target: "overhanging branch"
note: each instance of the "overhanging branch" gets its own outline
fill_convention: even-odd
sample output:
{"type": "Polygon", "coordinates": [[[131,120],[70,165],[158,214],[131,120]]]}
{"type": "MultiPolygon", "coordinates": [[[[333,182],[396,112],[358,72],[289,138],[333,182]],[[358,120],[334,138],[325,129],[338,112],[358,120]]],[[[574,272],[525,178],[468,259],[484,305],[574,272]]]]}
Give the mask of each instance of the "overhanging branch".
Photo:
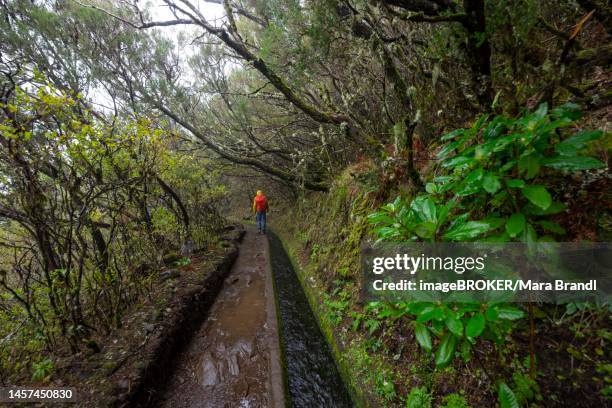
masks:
{"type": "MultiPolygon", "coordinates": [[[[299,177],[293,174],[271,166],[257,159],[239,156],[233,154],[224,150],[210,140],[196,128],[173,111],[157,101],[149,99],[149,102],[158,109],[195,136],[210,149],[223,158],[233,163],[251,166],[277,177],[285,181],[297,183],[301,181],[299,177]]],[[[303,182],[305,188],[316,191],[328,191],[326,184],[305,180],[303,182]]]]}

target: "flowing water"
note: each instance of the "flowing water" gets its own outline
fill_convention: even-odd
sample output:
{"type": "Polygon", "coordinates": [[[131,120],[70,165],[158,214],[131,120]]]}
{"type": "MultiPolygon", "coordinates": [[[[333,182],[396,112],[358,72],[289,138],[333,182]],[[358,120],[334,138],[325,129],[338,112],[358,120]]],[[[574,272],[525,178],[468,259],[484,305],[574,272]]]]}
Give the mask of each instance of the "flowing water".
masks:
{"type": "Polygon", "coordinates": [[[280,317],[279,325],[281,341],[283,347],[288,389],[288,399],[293,407],[348,407],[352,406],[350,398],[342,381],[328,345],[322,334],[288,256],[277,236],[269,233],[270,256],[280,317]]]}

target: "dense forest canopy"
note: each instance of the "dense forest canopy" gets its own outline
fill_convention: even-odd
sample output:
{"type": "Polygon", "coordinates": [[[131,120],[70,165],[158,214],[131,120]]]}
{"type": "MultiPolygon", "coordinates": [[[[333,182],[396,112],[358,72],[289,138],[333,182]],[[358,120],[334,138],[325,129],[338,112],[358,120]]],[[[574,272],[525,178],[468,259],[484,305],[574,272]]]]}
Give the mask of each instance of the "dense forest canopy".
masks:
{"type": "MultiPolygon", "coordinates": [[[[0,304],[0,337],[25,346],[2,351],[3,379],[30,368],[10,364],[33,350],[61,353],[100,348],[93,339],[120,326],[122,314],[138,297],[152,290],[150,272],[175,254],[174,261],[199,248],[214,245],[224,209],[250,203],[243,198],[255,191],[254,180],[292,199],[310,191],[329,191],[337,175],[352,163],[373,163],[370,179],[375,204],[399,190],[415,195],[454,191],[465,196],[478,193],[481,205],[470,217],[492,204],[498,220],[513,217],[509,240],[542,238],[547,225],[539,218],[553,203],[554,179],[568,173],[605,168],[609,160],[609,131],[612,10],[605,0],[539,0],[160,0],[155,2],[88,0],[0,0],[0,283],[3,289],[0,304]],[[546,134],[546,146],[491,151],[474,177],[479,187],[471,190],[458,182],[443,188],[430,181],[445,171],[461,177],[476,144],[484,144],[483,128],[497,136],[538,133],[546,134]],[[502,165],[541,188],[512,196],[515,214],[508,212],[510,197],[496,198],[498,205],[487,200],[501,189],[502,165]],[[566,136],[563,130],[603,129],[557,147],[566,136]],[[540,207],[528,214],[515,209],[522,205],[540,207]],[[448,164],[450,152],[466,159],[448,164]],[[508,158],[511,154],[522,155],[517,164],[508,158]]],[[[378,237],[399,239],[451,239],[441,225],[402,231],[383,230],[378,237]]],[[[459,238],[472,239],[496,229],[491,224],[459,238]]],[[[394,218],[397,207],[385,207],[377,216],[394,218]]]]}
{"type": "MultiPolygon", "coordinates": [[[[605,103],[605,98],[594,97],[601,82],[584,84],[610,56],[606,25],[576,3],[506,2],[467,1],[463,2],[250,2],[224,5],[227,17],[221,21],[209,21],[194,2],[163,2],[169,17],[158,21],[144,8],[128,2],[80,3],[70,1],[24,6],[19,2],[6,3],[7,45],[7,54],[35,60],[43,74],[77,93],[107,94],[115,107],[134,112],[157,111],[169,117],[192,141],[224,159],[263,171],[274,178],[314,189],[325,189],[325,180],[336,165],[361,153],[374,155],[390,143],[406,152],[408,175],[418,184],[418,176],[413,170],[412,145],[429,145],[440,130],[465,122],[484,109],[516,114],[521,109],[547,101],[550,106],[571,98],[595,108],[605,103]],[[162,34],[170,28],[185,30],[174,42],[162,34]]],[[[607,10],[595,3],[593,11],[600,15],[607,10]]]]}

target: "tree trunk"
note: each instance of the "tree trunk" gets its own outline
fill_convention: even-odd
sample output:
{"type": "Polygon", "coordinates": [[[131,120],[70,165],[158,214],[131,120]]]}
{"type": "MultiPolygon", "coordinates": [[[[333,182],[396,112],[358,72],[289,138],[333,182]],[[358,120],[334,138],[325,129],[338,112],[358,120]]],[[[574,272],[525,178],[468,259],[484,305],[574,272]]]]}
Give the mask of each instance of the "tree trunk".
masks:
{"type": "Polygon", "coordinates": [[[464,9],[467,16],[463,23],[468,32],[467,47],[467,52],[477,98],[481,106],[486,109],[490,108],[493,99],[491,79],[491,48],[486,31],[486,21],[484,0],[464,0],[464,9]]]}

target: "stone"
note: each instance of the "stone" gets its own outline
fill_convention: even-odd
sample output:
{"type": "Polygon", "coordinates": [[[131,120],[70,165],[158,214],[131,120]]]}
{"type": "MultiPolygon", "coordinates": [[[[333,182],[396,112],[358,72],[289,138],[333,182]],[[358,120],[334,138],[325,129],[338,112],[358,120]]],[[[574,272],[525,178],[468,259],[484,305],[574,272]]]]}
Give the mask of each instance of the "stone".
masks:
{"type": "Polygon", "coordinates": [[[169,253],[163,254],[162,261],[164,264],[169,266],[174,264],[175,262],[180,260],[183,257],[178,253],[173,252],[169,253]]]}
{"type": "Polygon", "coordinates": [[[155,325],[150,323],[145,323],[143,327],[145,331],[146,334],[149,334],[154,331],[155,327],[155,325]]]}
{"type": "Polygon", "coordinates": [[[176,278],[180,276],[180,272],[178,270],[174,269],[169,269],[171,270],[167,270],[160,273],[159,277],[162,282],[171,279],[176,278]]]}
{"type": "Polygon", "coordinates": [[[219,382],[219,378],[216,366],[211,355],[207,353],[202,364],[202,386],[214,386],[219,382]]]}
{"type": "Polygon", "coordinates": [[[130,385],[128,380],[127,379],[123,379],[118,382],[117,387],[120,392],[127,390],[128,390],[129,386],[130,385]]]}
{"type": "Polygon", "coordinates": [[[194,252],[195,245],[193,241],[194,240],[189,239],[185,241],[181,247],[181,248],[180,252],[182,256],[186,256],[194,252]]]}

